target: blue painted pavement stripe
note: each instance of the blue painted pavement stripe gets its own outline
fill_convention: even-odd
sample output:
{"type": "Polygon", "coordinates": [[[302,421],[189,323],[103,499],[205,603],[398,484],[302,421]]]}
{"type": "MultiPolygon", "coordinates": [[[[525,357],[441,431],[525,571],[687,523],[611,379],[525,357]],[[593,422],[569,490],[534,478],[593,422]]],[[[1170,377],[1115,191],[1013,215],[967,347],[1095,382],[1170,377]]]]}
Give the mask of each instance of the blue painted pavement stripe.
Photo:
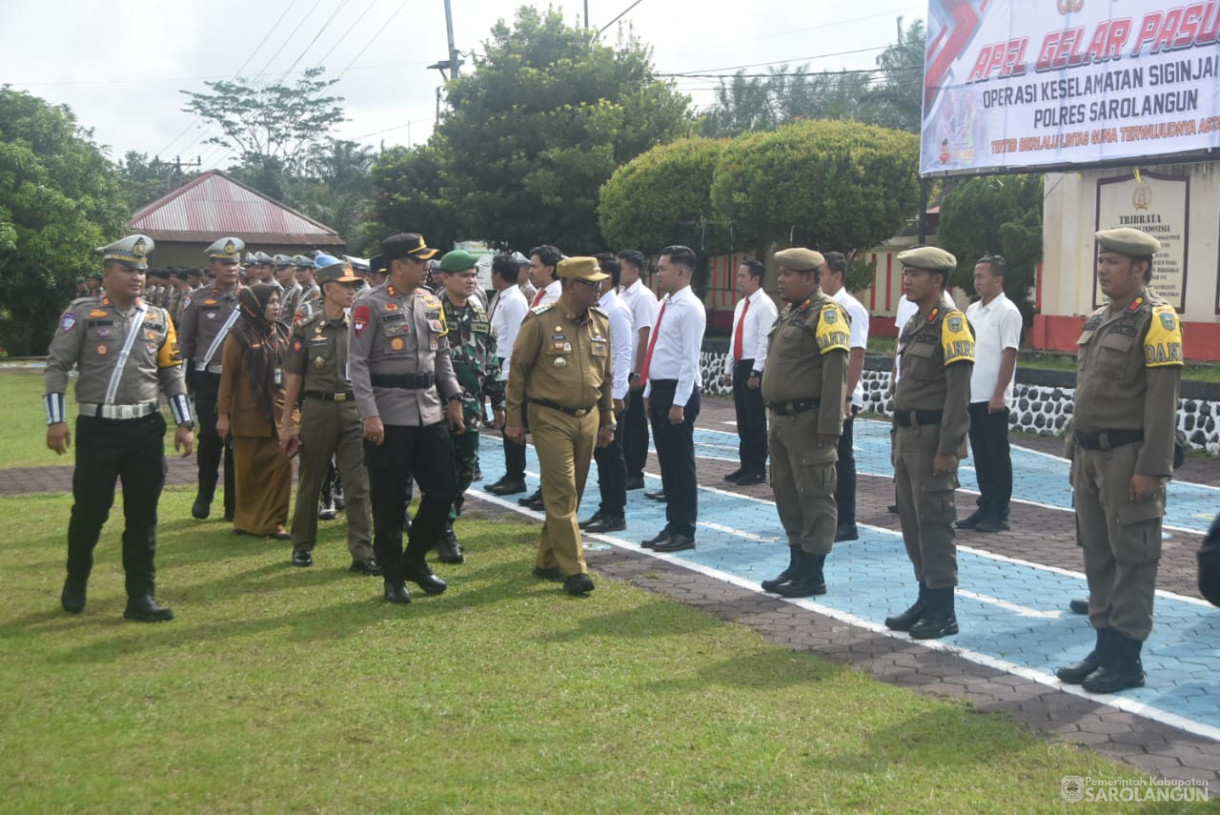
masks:
{"type": "MultiPolygon", "coordinates": [[[[1069,692],[1220,740],[1220,688],[1213,679],[1220,668],[1220,617],[1205,602],[1158,591],[1155,629],[1143,655],[1149,686],[1112,696],[1089,695],[1054,678],[1055,667],[1082,657],[1093,645],[1094,634],[1085,617],[1069,614],[1063,609],[1067,599],[1088,593],[1082,574],[1020,561],[959,545],[959,590],[956,607],[962,633],[938,643],[921,643],[1069,692]]],[[[749,588],[784,569],[788,559],[785,537],[772,502],[701,485],[697,550],[666,556],[644,551],[749,588]]],[[[915,582],[899,533],[862,524],[860,541],[836,545],[825,566],[830,593],[814,601],[795,601],[800,605],[861,627],[905,639],[883,628],[884,617],[905,607],[915,596],[915,582]]],[[[594,538],[638,551],[638,542],[659,532],[665,523],[665,507],[635,491],[628,493],[627,530],[612,536],[590,536],[587,546],[597,548],[594,538]]],[[[482,468],[490,474],[503,469],[501,440],[489,437],[481,441],[482,468]]],[[[582,519],[595,512],[599,499],[594,464],[581,508],[582,519]]],[[[703,448],[724,447],[724,435],[696,430],[703,448]]],[[[862,452],[874,458],[874,433],[870,430],[858,435],[862,452]]],[[[514,503],[474,490],[476,496],[540,519],[538,514],[520,510],[514,503]]],[[[532,447],[528,449],[531,479],[536,481],[537,463],[532,447]]],[[[1042,467],[1059,464],[1047,457],[1037,462],[1042,467]]]]}

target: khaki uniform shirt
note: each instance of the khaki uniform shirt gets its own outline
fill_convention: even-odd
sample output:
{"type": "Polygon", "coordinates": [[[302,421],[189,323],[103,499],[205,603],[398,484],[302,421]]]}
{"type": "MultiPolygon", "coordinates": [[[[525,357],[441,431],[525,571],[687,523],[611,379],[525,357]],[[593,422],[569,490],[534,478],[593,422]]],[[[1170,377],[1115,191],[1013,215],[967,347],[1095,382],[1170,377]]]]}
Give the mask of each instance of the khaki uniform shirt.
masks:
{"type": "Polygon", "coordinates": [[[286,289],[282,288],[281,303],[281,316],[280,321],[285,323],[292,324],[297,310],[300,304],[303,291],[299,284],[294,281],[291,286],[286,289]]]}
{"type": "Polygon", "coordinates": [[[392,283],[388,283],[361,293],[353,306],[349,342],[349,376],[362,419],[377,416],[387,425],[408,426],[426,426],[443,420],[442,400],[460,396],[461,391],[454,374],[449,353],[448,333],[441,301],[423,287],[407,294],[397,291],[392,283]],[[410,375],[435,374],[434,386],[422,389],[409,389],[374,387],[370,378],[375,374],[410,375]]]}
{"type": "Polygon", "coordinates": [[[613,376],[609,337],[609,318],[599,309],[593,306],[583,315],[573,315],[560,302],[533,308],[525,319],[513,347],[507,390],[507,426],[524,427],[523,404],[527,390],[531,399],[545,400],[573,410],[598,408],[600,414],[600,427],[614,426],[612,386],[613,376]]]}
{"type": "Polygon", "coordinates": [[[902,373],[895,390],[894,399],[895,409],[903,411],[942,411],[941,429],[937,453],[941,455],[960,455],[969,429],[968,407],[974,359],[974,339],[964,312],[946,305],[937,305],[928,314],[918,313],[910,319],[900,335],[898,351],[902,373]]]}
{"type": "MultiPolygon", "coordinates": [[[[1181,321],[1173,308],[1147,289],[1128,302],[1111,303],[1095,311],[1085,323],[1079,340],[1078,365],[1073,422],[1075,431],[1090,433],[1118,430],[1143,430],[1144,439],[1134,472],[1145,475],[1171,476],[1178,397],[1183,366],[1181,321]]],[[[1069,433],[1069,448],[1073,438],[1069,433]]]]}
{"type": "Polygon", "coordinates": [[[850,319],[845,310],[832,298],[819,291],[799,305],[789,304],[770,329],[767,359],[760,385],[764,401],[769,404],[819,400],[818,435],[840,435],[843,428],[850,347],[850,319]]]}
{"type": "Polygon", "coordinates": [[[149,306],[142,314],[139,309],[140,302],[123,311],[103,296],[76,299],[62,315],[58,330],[51,343],[45,373],[46,394],[66,393],[70,372],[75,365],[79,371],[76,386],[77,402],[122,405],[157,403],[160,388],[170,397],[186,393],[183,367],[176,334],[170,315],[161,307],[149,306]],[[133,329],[129,352],[111,398],[107,398],[114,372],[122,359],[122,352],[133,329]]]}
{"type": "Polygon", "coordinates": [[[333,394],[344,393],[350,389],[347,374],[349,331],[352,322],[346,314],[336,320],[329,320],[320,311],[309,320],[302,323],[295,328],[283,365],[284,372],[302,375],[302,390],[333,394]]]}
{"type": "Polygon", "coordinates": [[[238,309],[238,294],[241,285],[236,285],[230,292],[223,292],[217,287],[202,287],[192,292],[183,302],[183,312],[179,330],[182,355],[187,364],[197,369],[206,362],[209,366],[219,364],[222,357],[224,338],[217,340],[232,313],[238,309]],[[213,353],[208,357],[209,349],[213,353]]]}

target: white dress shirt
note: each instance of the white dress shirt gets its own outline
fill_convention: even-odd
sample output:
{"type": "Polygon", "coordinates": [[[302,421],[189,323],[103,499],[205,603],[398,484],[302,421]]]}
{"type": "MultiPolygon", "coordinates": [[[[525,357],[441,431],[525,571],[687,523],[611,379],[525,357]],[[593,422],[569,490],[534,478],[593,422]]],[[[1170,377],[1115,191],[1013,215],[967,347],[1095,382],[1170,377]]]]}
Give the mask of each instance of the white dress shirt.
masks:
{"type": "Polygon", "coordinates": [[[518,286],[511,285],[496,294],[490,307],[490,324],[497,333],[497,355],[502,359],[502,369],[507,376],[513,345],[521,325],[529,312],[529,304],[518,286]]]}
{"type": "Polygon", "coordinates": [[[621,300],[631,312],[633,320],[633,331],[631,353],[633,365],[638,353],[639,333],[640,329],[646,327],[651,329],[655,322],[657,313],[659,309],[659,302],[654,292],[637,279],[633,284],[622,291],[619,296],[621,300]]]}
{"type": "Polygon", "coordinates": [[[610,341],[613,366],[612,398],[621,400],[625,399],[629,389],[629,374],[632,370],[631,344],[632,326],[631,312],[612,288],[603,293],[599,301],[599,308],[609,316],[610,328],[610,341]]]}
{"type": "Polygon", "coordinates": [[[541,290],[541,299],[539,300],[536,293],[534,300],[529,301],[530,308],[550,304],[559,300],[562,292],[562,287],[558,277],[541,290]]]}
{"type": "Polygon", "coordinates": [[[734,351],[738,326],[745,311],[745,321],[742,330],[742,360],[753,360],[752,373],[759,373],[763,371],[769,343],[769,333],[778,317],[778,311],[772,299],[760,288],[748,297],[740,299],[735,308],[728,355],[725,366],[725,375],[731,375],[734,363],[734,351]],[[749,302],[748,312],[744,307],[749,302]]]}
{"type": "MultiPolygon", "coordinates": [[[[849,345],[851,349],[861,348],[867,349],[869,333],[869,316],[868,312],[859,300],[849,293],[844,286],[833,297],[847,312],[851,320],[849,345]]],[[[852,393],[852,404],[857,407],[863,407],[864,400],[863,371],[861,377],[852,393]]]]}
{"type": "Polygon", "coordinates": [[[653,380],[677,380],[673,405],[685,407],[695,388],[701,388],[700,361],[701,347],[706,324],[706,313],[703,304],[688,285],[676,293],[666,295],[661,302],[657,322],[650,340],[653,352],[649,365],[648,380],[644,390],[645,399],[650,397],[653,380]]]}
{"type": "MultiPolygon", "coordinates": [[[[971,381],[971,403],[989,402],[997,385],[1003,353],[1006,349],[1019,349],[1023,323],[1022,316],[1017,306],[1002,292],[985,305],[981,299],[969,305],[966,313],[975,335],[975,361],[971,381]]],[[[1015,374],[1008,382],[1005,389],[1005,406],[1011,406],[1014,393],[1015,374]]]]}
{"type": "MultiPolygon", "coordinates": [[[[904,328],[908,321],[920,311],[918,305],[909,299],[904,292],[896,305],[895,322],[897,333],[896,338],[900,339],[904,328]]],[[[894,363],[895,377],[891,387],[895,386],[900,376],[900,356],[895,352],[894,363]]]]}

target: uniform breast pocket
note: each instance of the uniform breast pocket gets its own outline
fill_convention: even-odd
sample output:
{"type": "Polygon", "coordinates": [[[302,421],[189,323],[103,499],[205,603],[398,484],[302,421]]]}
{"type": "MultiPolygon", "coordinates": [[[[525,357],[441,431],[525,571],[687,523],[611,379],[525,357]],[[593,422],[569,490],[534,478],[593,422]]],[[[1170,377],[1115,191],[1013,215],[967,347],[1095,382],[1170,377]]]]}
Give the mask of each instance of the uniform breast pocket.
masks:
{"type": "Polygon", "coordinates": [[[1117,334],[1109,334],[1100,341],[1097,358],[1099,372],[1106,377],[1115,378],[1125,378],[1130,360],[1134,337],[1117,334]]]}
{"type": "Polygon", "coordinates": [[[910,375],[913,379],[934,379],[937,375],[935,356],[935,346],[930,343],[923,343],[916,342],[909,344],[902,357],[902,376],[910,375]]]}
{"type": "Polygon", "coordinates": [[[591,343],[591,351],[593,356],[599,358],[608,356],[608,343],[604,342],[595,342],[597,341],[591,343]]]}

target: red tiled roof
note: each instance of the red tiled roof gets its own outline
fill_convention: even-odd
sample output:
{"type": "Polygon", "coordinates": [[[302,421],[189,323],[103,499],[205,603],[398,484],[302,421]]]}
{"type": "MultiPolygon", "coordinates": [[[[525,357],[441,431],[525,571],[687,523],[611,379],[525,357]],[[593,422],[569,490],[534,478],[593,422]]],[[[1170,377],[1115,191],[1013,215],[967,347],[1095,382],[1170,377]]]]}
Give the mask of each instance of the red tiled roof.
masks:
{"type": "Polygon", "coordinates": [[[134,213],[127,225],[132,231],[148,235],[156,241],[209,243],[220,237],[235,236],[250,244],[321,246],[344,245],[344,241],[334,230],[230,177],[217,169],[202,174],[181,187],[134,213]]]}

